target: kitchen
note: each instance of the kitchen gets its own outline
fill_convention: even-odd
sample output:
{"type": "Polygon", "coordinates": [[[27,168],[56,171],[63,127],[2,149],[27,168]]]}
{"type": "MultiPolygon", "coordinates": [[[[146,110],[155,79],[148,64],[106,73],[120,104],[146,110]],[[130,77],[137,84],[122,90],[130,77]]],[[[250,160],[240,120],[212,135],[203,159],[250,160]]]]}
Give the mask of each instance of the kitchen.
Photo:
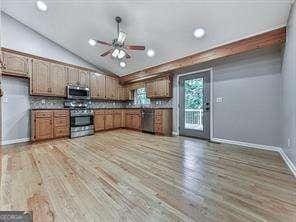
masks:
{"type": "Polygon", "coordinates": [[[87,2],[45,0],[24,2],[3,0],[1,7],[1,100],[0,199],[0,215],[27,215],[37,221],[293,221],[295,217],[294,195],[296,187],[296,162],[294,126],[294,62],[296,9],[294,1],[274,2],[202,2],[182,1],[164,2],[98,1],[87,2]]]}

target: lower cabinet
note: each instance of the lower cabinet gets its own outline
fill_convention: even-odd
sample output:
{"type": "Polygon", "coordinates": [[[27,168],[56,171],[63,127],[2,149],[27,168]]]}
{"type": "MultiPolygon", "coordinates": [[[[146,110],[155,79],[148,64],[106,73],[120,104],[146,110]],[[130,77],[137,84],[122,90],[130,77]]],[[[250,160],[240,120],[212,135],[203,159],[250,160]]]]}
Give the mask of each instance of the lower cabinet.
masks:
{"type": "Polygon", "coordinates": [[[141,114],[140,109],[128,109],[130,110],[126,110],[125,115],[125,127],[129,129],[140,130],[141,130],[141,114]]]}
{"type": "Polygon", "coordinates": [[[154,123],[154,130],[155,134],[159,135],[163,135],[170,136],[172,133],[172,110],[170,109],[157,109],[155,110],[154,123]]]}
{"type": "Polygon", "coordinates": [[[31,115],[31,139],[32,141],[36,141],[57,138],[64,137],[68,137],[69,135],[69,125],[70,119],[68,110],[32,110],[31,115]]]}

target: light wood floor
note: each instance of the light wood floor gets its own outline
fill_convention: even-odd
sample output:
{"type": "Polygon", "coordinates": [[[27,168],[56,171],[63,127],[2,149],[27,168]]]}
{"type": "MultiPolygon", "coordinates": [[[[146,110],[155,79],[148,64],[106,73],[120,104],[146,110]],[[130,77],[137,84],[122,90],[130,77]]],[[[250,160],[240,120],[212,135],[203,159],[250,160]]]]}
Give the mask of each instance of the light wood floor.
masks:
{"type": "Polygon", "coordinates": [[[2,149],[1,158],[1,177],[0,204],[1,210],[34,210],[34,222],[39,221],[45,222],[50,221],[88,221],[138,221],[142,222],[151,221],[199,221],[203,222],[212,221],[275,221],[296,222],[296,180],[289,171],[278,153],[229,145],[215,144],[189,138],[175,137],[160,137],[127,130],[119,130],[99,133],[93,136],[74,139],[66,139],[46,142],[6,149],[2,149]]]}

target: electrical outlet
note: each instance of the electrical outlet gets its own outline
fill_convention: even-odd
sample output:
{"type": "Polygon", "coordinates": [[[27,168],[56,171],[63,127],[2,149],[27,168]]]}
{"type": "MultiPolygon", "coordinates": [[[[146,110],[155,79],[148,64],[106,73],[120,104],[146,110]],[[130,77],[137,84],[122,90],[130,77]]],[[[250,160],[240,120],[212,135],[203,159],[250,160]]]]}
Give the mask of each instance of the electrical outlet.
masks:
{"type": "Polygon", "coordinates": [[[4,97],[3,99],[3,103],[8,103],[8,97],[4,97]]]}
{"type": "Polygon", "coordinates": [[[44,104],[46,103],[44,98],[43,100],[42,98],[41,103],[44,104]]]}
{"type": "Polygon", "coordinates": [[[217,104],[218,103],[222,103],[223,101],[223,97],[219,97],[217,98],[216,99],[217,104]]]}
{"type": "Polygon", "coordinates": [[[289,137],[287,141],[287,146],[290,147],[291,143],[291,141],[289,137]]]}

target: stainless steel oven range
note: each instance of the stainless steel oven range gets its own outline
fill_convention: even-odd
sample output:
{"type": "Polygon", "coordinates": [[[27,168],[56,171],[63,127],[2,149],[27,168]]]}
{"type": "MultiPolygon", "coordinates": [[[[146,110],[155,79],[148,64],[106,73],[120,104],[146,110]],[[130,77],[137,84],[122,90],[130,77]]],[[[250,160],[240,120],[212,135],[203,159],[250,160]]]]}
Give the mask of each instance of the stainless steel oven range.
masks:
{"type": "Polygon", "coordinates": [[[93,110],[89,109],[90,102],[82,101],[77,101],[73,100],[75,101],[67,101],[65,102],[65,106],[70,108],[70,137],[73,138],[90,135],[94,135],[94,115],[93,110]]]}

